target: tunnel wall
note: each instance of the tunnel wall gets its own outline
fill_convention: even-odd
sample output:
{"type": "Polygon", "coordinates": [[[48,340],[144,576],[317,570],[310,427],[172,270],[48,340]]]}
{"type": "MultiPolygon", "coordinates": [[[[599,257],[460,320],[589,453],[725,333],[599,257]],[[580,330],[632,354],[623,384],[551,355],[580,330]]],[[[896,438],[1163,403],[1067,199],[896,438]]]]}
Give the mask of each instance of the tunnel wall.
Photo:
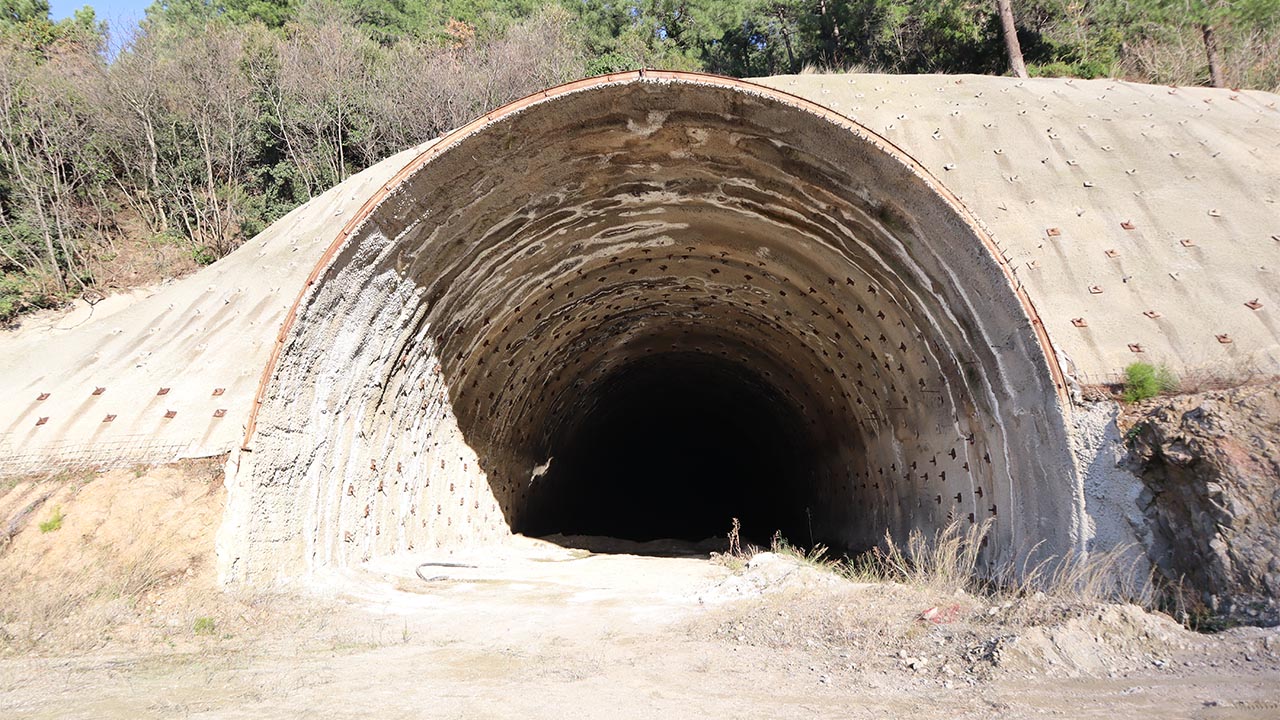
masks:
{"type": "Polygon", "coordinates": [[[905,154],[869,131],[804,100],[728,80],[652,75],[606,79],[527,101],[468,126],[411,163],[363,208],[322,262],[283,332],[245,447],[231,468],[228,516],[219,541],[220,570],[227,581],[276,578],[401,550],[457,547],[504,537],[542,488],[530,475],[592,404],[607,400],[610,378],[653,353],[718,357],[748,369],[810,425],[803,433],[814,461],[789,482],[825,541],[855,547],[952,522],[992,522],[990,558],[1013,558],[1029,551],[1070,552],[1080,545],[1083,529],[1080,483],[1070,456],[1055,358],[991,240],[952,197],[905,154]]]}

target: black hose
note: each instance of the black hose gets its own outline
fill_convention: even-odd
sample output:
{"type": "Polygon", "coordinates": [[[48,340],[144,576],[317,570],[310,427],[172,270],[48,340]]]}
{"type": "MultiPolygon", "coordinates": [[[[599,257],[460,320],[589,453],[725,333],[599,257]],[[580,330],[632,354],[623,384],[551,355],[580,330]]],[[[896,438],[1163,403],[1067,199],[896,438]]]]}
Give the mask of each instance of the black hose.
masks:
{"type": "Polygon", "coordinates": [[[464,568],[474,569],[478,566],[458,563],[440,562],[427,562],[419,565],[415,570],[415,574],[422,580],[426,582],[432,582],[447,579],[449,577],[444,575],[429,577],[423,575],[422,568],[427,567],[464,568]]]}

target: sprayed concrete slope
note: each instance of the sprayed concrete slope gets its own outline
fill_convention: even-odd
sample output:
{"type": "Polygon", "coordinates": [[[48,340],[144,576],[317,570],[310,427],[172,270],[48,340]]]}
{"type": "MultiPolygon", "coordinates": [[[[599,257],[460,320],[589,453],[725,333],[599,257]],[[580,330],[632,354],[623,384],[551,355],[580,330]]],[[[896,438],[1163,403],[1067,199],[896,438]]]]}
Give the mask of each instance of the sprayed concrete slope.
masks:
{"type": "MultiPolygon", "coordinates": [[[[993,522],[992,558],[1018,557],[1037,544],[1056,553],[1082,547],[1095,530],[1083,490],[1090,458],[1072,457],[1070,384],[1113,379],[1134,358],[1174,365],[1278,367],[1274,269],[1280,262],[1280,116],[1275,95],[1080,81],[850,75],[767,78],[757,86],[702,75],[620,75],[546,93],[479,120],[430,149],[399,154],[300,209],[224,260],[124,310],[68,330],[19,333],[0,346],[5,397],[0,466],[87,459],[148,460],[245,448],[229,464],[229,507],[219,546],[224,579],[273,578],[417,547],[457,547],[501,538],[512,529],[552,531],[598,500],[624,505],[645,500],[600,493],[602,485],[638,483],[628,438],[651,435],[648,448],[679,447],[682,457],[740,447],[733,469],[753,503],[713,509],[850,547],[950,522],[993,522]],[[655,396],[676,411],[646,416],[655,396]],[[682,420],[696,406],[721,410],[682,420]],[[532,471],[556,457],[545,477],[532,471]]],[[[666,514],[713,501],[671,486],[666,514]]]]}
{"type": "Polygon", "coordinates": [[[226,453],[239,444],[260,377],[286,313],[334,231],[361,202],[428,144],[393,156],[289,213],[229,256],[187,278],[107,298],[93,307],[80,303],[67,315],[32,321],[0,338],[0,474],[16,474],[65,465],[112,465],[173,460],[226,453]]]}
{"type": "Polygon", "coordinates": [[[1280,368],[1280,325],[1275,312],[1280,299],[1280,96],[1263,92],[1156,86],[1105,80],[1012,79],[971,76],[812,76],[768,77],[758,82],[809,97],[853,118],[909,152],[946,185],[989,228],[1002,253],[1030,293],[1069,372],[1084,383],[1122,380],[1122,368],[1135,360],[1167,363],[1177,371],[1229,365],[1243,370],[1280,368]]]}

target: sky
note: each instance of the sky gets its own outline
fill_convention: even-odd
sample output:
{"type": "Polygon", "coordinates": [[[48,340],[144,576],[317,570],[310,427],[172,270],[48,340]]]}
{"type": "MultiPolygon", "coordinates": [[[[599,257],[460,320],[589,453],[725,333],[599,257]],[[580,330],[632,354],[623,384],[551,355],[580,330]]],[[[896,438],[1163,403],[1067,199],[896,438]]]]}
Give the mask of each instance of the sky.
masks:
{"type": "Polygon", "coordinates": [[[127,24],[135,24],[144,17],[145,8],[151,4],[154,0],[50,0],[51,16],[56,21],[70,16],[78,9],[86,5],[93,7],[98,19],[108,21],[111,26],[115,27],[127,24]]]}

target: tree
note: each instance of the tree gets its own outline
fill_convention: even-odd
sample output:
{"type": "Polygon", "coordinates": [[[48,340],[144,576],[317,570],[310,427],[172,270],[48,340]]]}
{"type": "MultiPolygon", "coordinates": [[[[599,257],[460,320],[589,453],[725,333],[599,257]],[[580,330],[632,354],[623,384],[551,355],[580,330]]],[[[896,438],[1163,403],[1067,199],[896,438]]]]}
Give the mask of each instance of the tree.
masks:
{"type": "Polygon", "coordinates": [[[1193,28],[1199,38],[1207,68],[1209,84],[1215,87],[1226,87],[1230,79],[1222,59],[1222,37],[1224,33],[1273,32],[1280,23],[1280,0],[1135,0],[1136,17],[1153,29],[1148,32],[1157,33],[1168,27],[1193,28]]]}
{"type": "Polygon", "coordinates": [[[57,303],[88,286],[143,268],[135,281],[155,281],[217,258],[299,203],[398,150],[426,141],[527,93],[587,74],[648,67],[712,71],[738,76],[855,68],[892,72],[1057,74],[1088,77],[1118,75],[1141,81],[1280,88],[1280,0],[1018,0],[1015,20],[1011,1],[962,0],[560,0],[551,4],[530,0],[157,0],[145,20],[114,52],[103,52],[105,29],[88,7],[55,24],[44,0],[0,0],[0,323],[25,309],[57,303]]]}
{"type": "Polygon", "coordinates": [[[40,296],[58,296],[84,288],[90,280],[88,252],[81,239],[100,227],[101,207],[93,193],[93,184],[104,170],[94,140],[94,106],[90,89],[101,77],[102,66],[95,47],[68,41],[32,53],[32,47],[0,41],[0,194],[0,270],[17,269],[40,296]]]}
{"type": "Polygon", "coordinates": [[[1274,26],[1280,19],[1280,0],[1183,0],[1181,4],[1188,19],[1198,25],[1202,36],[1211,86],[1221,88],[1227,84],[1220,57],[1219,30],[1224,27],[1239,26],[1274,26]]]}
{"type": "Polygon", "coordinates": [[[0,23],[7,24],[18,24],[41,20],[49,20],[50,4],[45,0],[0,0],[0,23]]]}
{"type": "Polygon", "coordinates": [[[996,0],[997,11],[999,16],[1010,68],[1016,77],[1027,79],[1028,75],[1023,57],[1012,8],[1011,0],[996,0]]]}
{"type": "Polygon", "coordinates": [[[1217,42],[1212,23],[1202,23],[1201,30],[1205,47],[1211,85],[1217,88],[1225,87],[1225,81],[1219,60],[1217,42]]]}

